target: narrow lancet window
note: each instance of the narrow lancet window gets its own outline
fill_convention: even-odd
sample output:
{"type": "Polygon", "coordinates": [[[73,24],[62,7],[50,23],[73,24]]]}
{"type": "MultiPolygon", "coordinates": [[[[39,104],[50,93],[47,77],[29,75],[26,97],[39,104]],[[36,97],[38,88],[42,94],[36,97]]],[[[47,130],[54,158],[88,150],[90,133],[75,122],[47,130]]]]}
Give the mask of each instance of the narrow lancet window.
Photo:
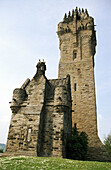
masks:
{"type": "Polygon", "coordinates": [[[30,142],[31,136],[31,128],[29,128],[28,131],[27,141],[30,142]]]}
{"type": "Polygon", "coordinates": [[[77,52],[75,50],[73,53],[73,60],[77,58],[77,52]]]}
{"type": "Polygon", "coordinates": [[[77,53],[74,53],[74,57],[76,60],[77,56],[77,53]]]}
{"type": "Polygon", "coordinates": [[[77,91],[77,84],[75,82],[74,86],[74,90],[77,91]]]}

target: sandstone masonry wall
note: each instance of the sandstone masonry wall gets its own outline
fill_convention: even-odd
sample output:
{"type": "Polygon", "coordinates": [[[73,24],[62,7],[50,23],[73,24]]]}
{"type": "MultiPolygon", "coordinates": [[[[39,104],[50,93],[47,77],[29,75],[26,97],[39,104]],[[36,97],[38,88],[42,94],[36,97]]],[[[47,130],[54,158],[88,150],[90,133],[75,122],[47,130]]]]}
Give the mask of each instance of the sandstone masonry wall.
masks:
{"type": "Polygon", "coordinates": [[[41,156],[66,157],[66,147],[68,140],[69,135],[70,137],[71,131],[72,123],[71,110],[71,101],[70,82],[70,78],[68,75],[66,78],[58,80],[48,80],[45,76],[45,71],[46,67],[44,62],[39,62],[37,65],[37,72],[31,81],[28,78],[25,82],[20,88],[14,90],[11,105],[12,112],[12,116],[10,125],[6,149],[6,155],[24,155],[41,156]]]}
{"type": "Polygon", "coordinates": [[[62,78],[69,74],[71,79],[71,85],[72,107],[72,125],[76,124],[80,131],[84,131],[88,134],[89,142],[89,148],[88,158],[91,160],[97,160],[95,159],[101,160],[105,159],[105,155],[103,159],[101,155],[101,154],[94,151],[98,150],[101,150],[96,148],[103,148],[103,145],[100,140],[98,136],[97,127],[96,103],[95,92],[94,69],[94,56],[96,51],[95,46],[96,48],[96,33],[94,23],[94,18],[90,17],[87,10],[79,10],[76,7],[75,12],[73,9],[72,14],[69,12],[68,16],[65,14],[63,21],[58,24],[58,32],[57,32],[59,39],[59,44],[61,59],[60,57],[58,76],[60,78],[62,78]],[[100,155],[98,157],[98,159],[96,155],[100,155]]]}
{"type": "Polygon", "coordinates": [[[103,146],[98,136],[97,127],[96,103],[95,92],[94,69],[94,57],[96,50],[96,34],[94,22],[94,18],[90,17],[87,10],[79,10],[77,8],[71,12],[69,12],[68,16],[65,14],[63,21],[58,24],[58,29],[57,33],[59,38],[59,45],[61,58],[59,64],[59,79],[54,79],[48,80],[45,75],[46,67],[45,62],[39,60],[37,66],[37,71],[32,80],[27,79],[21,87],[22,88],[16,88],[13,92],[13,96],[11,104],[12,115],[9,130],[7,142],[5,155],[30,155],[34,156],[57,157],[66,157],[67,153],[67,144],[71,134],[72,126],[76,123],[80,131],[84,131],[88,134],[89,140],[88,160],[108,161],[111,160],[108,155],[103,146]]]}

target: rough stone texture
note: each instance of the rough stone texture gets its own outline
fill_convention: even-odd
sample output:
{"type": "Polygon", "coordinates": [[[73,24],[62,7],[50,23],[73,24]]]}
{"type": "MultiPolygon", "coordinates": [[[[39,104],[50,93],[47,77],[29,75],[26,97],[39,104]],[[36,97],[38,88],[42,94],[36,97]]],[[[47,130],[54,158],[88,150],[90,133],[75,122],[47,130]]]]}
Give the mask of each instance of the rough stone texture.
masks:
{"type": "Polygon", "coordinates": [[[37,65],[37,71],[31,82],[28,78],[25,82],[21,87],[14,90],[11,105],[12,115],[7,142],[6,151],[5,155],[26,155],[39,156],[66,157],[66,146],[71,133],[72,125],[76,124],[80,131],[84,131],[88,134],[89,140],[89,146],[88,159],[91,160],[108,161],[110,159],[101,142],[98,136],[97,131],[96,103],[95,94],[94,71],[94,58],[96,42],[96,35],[94,27],[94,19],[90,17],[87,11],[82,9],[82,12],[76,8],[76,9],[72,11],[72,16],[69,11],[68,18],[66,14],[63,20],[64,21],[59,23],[57,33],[59,37],[59,44],[61,59],[60,57],[59,70],[59,79],[55,79],[49,80],[45,77],[46,66],[44,60],[43,62],[39,61],[37,65]]]}
{"type": "Polygon", "coordinates": [[[37,72],[31,81],[28,78],[25,82],[21,87],[14,90],[11,104],[12,116],[9,131],[5,155],[26,155],[39,156],[66,157],[66,146],[71,130],[72,125],[71,106],[70,78],[68,75],[66,78],[61,79],[49,80],[45,77],[45,73],[46,67],[45,63],[40,61],[37,65],[37,72]]]}
{"type": "Polygon", "coordinates": [[[62,78],[69,74],[71,79],[71,85],[72,107],[72,123],[73,127],[75,122],[80,131],[84,131],[88,134],[89,142],[89,148],[88,159],[93,160],[100,160],[104,161],[109,159],[108,155],[105,150],[98,136],[97,131],[97,127],[96,104],[95,92],[94,71],[94,59],[96,43],[96,32],[94,26],[94,18],[90,17],[87,11],[82,9],[82,12],[81,10],[76,8],[75,11],[72,11],[72,16],[69,11],[68,18],[66,14],[65,15],[63,21],[58,24],[58,31],[60,54],[61,56],[59,64],[59,69],[58,78],[62,78]]]}

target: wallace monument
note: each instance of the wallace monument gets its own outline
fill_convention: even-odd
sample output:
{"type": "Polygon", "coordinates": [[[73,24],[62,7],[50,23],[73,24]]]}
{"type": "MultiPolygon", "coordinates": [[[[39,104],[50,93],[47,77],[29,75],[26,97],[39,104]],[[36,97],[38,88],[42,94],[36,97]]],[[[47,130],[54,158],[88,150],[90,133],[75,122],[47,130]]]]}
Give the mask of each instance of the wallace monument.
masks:
{"type": "Polygon", "coordinates": [[[59,38],[60,59],[59,63],[58,74],[58,79],[49,79],[45,76],[46,66],[44,60],[37,63],[37,70],[32,80],[27,79],[20,88],[16,88],[13,92],[13,96],[11,104],[12,115],[9,130],[5,155],[25,155],[47,157],[66,157],[66,147],[71,133],[72,127],[75,123],[79,131],[85,131],[88,136],[88,147],[89,145],[88,154],[88,160],[93,160],[106,161],[109,159],[107,153],[104,148],[102,143],[98,137],[97,126],[96,100],[95,95],[94,67],[94,57],[96,50],[96,33],[95,29],[94,20],[88,13],[87,9],[80,9],[76,8],[64,16],[63,21],[58,24],[57,34],[59,38]]]}

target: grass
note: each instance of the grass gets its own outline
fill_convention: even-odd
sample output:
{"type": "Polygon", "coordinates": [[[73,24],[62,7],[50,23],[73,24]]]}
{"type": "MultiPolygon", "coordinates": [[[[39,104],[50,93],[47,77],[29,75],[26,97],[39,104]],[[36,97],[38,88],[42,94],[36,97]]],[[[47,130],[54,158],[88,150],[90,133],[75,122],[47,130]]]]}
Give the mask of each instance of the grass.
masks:
{"type": "Polygon", "coordinates": [[[38,170],[36,169],[41,170],[111,170],[111,163],[104,162],[100,162],[78,161],[65,159],[55,158],[37,157],[30,157],[22,156],[19,156],[15,157],[0,157],[0,170],[4,169],[5,170],[38,170]]]}

